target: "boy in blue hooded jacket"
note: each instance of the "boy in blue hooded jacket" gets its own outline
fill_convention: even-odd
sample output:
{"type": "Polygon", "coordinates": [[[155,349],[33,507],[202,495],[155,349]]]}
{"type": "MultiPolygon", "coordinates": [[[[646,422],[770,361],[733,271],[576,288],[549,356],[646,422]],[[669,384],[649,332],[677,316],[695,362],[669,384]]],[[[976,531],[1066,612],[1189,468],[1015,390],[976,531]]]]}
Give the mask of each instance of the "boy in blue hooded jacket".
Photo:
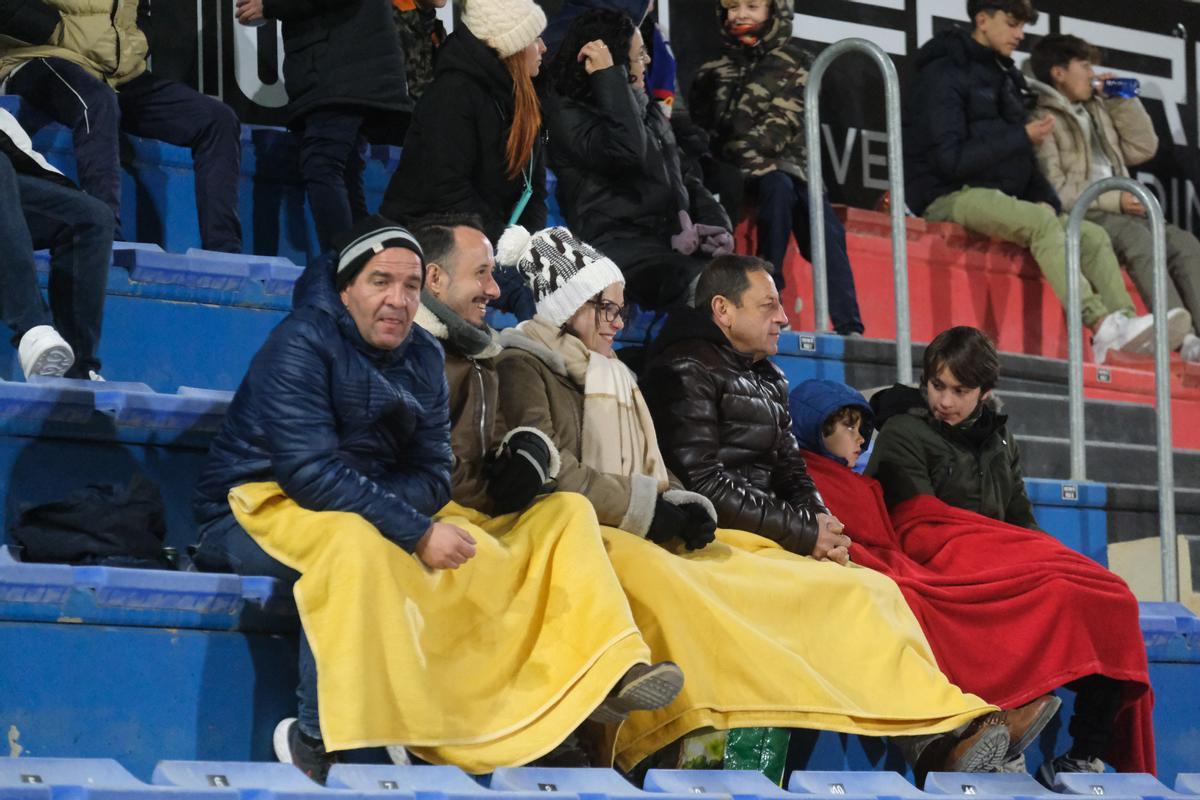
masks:
{"type": "Polygon", "coordinates": [[[870,448],[874,427],[871,407],[861,393],[841,382],[821,379],[811,379],[801,383],[789,394],[789,408],[792,418],[792,430],[802,449],[830,458],[862,474],[870,457],[870,448]]]}

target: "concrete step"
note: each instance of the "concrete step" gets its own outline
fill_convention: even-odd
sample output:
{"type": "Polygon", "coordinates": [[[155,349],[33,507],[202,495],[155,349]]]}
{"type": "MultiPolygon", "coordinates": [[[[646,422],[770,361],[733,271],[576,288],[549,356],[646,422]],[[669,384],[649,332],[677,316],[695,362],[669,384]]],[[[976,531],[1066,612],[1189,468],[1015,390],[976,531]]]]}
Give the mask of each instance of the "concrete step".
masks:
{"type": "MultiPolygon", "coordinates": [[[[1156,447],[1149,445],[1088,441],[1086,446],[1087,476],[1089,480],[1110,484],[1130,484],[1145,485],[1158,484],[1156,447]]],[[[1069,440],[1064,436],[1018,435],[1023,468],[1027,476],[1060,479],[1070,478],[1069,440]]],[[[1176,487],[1200,489],[1200,451],[1176,449],[1174,453],[1174,477],[1176,487]]]]}

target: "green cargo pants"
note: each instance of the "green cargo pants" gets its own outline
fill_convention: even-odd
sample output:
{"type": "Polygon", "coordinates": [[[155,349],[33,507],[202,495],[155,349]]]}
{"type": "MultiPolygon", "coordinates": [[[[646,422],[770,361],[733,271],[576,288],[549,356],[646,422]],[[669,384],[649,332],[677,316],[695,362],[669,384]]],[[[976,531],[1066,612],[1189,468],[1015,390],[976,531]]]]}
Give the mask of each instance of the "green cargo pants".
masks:
{"type": "MultiPolygon", "coordinates": [[[[932,221],[952,221],[974,232],[1003,240],[1028,248],[1061,303],[1066,304],[1065,235],[1067,218],[1040,204],[1019,200],[998,190],[967,187],[937,199],[926,208],[924,217],[932,221]]],[[[1081,228],[1081,299],[1083,323],[1092,329],[1110,313],[1120,311],[1133,313],[1133,302],[1125,288],[1119,265],[1107,233],[1095,223],[1084,221],[1081,228]]]]}

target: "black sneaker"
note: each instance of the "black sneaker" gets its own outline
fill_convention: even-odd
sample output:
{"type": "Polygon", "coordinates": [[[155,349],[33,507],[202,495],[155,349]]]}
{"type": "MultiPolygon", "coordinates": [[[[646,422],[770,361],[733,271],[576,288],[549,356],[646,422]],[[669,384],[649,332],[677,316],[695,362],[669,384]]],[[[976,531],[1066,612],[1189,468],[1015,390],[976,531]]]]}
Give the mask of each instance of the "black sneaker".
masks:
{"type": "Polygon", "coordinates": [[[326,752],[322,740],[310,737],[301,732],[296,718],[285,718],[276,727],[273,736],[273,743],[276,756],[280,762],[292,764],[316,783],[325,784],[330,768],[337,760],[337,756],[326,752]]]}

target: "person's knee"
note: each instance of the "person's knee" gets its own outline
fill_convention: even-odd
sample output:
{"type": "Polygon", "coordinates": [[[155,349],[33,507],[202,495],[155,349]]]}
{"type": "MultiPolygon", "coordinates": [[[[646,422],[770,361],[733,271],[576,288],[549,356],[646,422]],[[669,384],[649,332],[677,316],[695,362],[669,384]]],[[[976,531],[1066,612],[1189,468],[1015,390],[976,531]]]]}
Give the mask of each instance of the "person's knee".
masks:
{"type": "Polygon", "coordinates": [[[87,94],[82,110],[82,114],[75,124],[76,134],[117,136],[119,130],[122,116],[118,97],[115,91],[96,80],[98,86],[87,94]]]}
{"type": "Polygon", "coordinates": [[[78,192],[76,199],[77,210],[73,224],[78,234],[87,234],[94,237],[101,238],[107,237],[110,241],[114,234],[116,222],[111,208],[103,202],[82,192],[78,192]]]}
{"type": "Polygon", "coordinates": [[[757,188],[757,197],[760,205],[784,205],[791,207],[794,203],[794,194],[791,177],[784,173],[775,171],[764,176],[759,180],[757,188]]]}
{"type": "Polygon", "coordinates": [[[1092,258],[1113,253],[1112,242],[1107,232],[1099,226],[1093,223],[1084,221],[1080,229],[1080,249],[1085,258],[1092,258]]]}
{"type": "Polygon", "coordinates": [[[212,100],[209,105],[208,116],[209,121],[208,126],[210,130],[224,138],[237,140],[240,136],[240,120],[234,110],[226,104],[216,100],[212,100]]]}

